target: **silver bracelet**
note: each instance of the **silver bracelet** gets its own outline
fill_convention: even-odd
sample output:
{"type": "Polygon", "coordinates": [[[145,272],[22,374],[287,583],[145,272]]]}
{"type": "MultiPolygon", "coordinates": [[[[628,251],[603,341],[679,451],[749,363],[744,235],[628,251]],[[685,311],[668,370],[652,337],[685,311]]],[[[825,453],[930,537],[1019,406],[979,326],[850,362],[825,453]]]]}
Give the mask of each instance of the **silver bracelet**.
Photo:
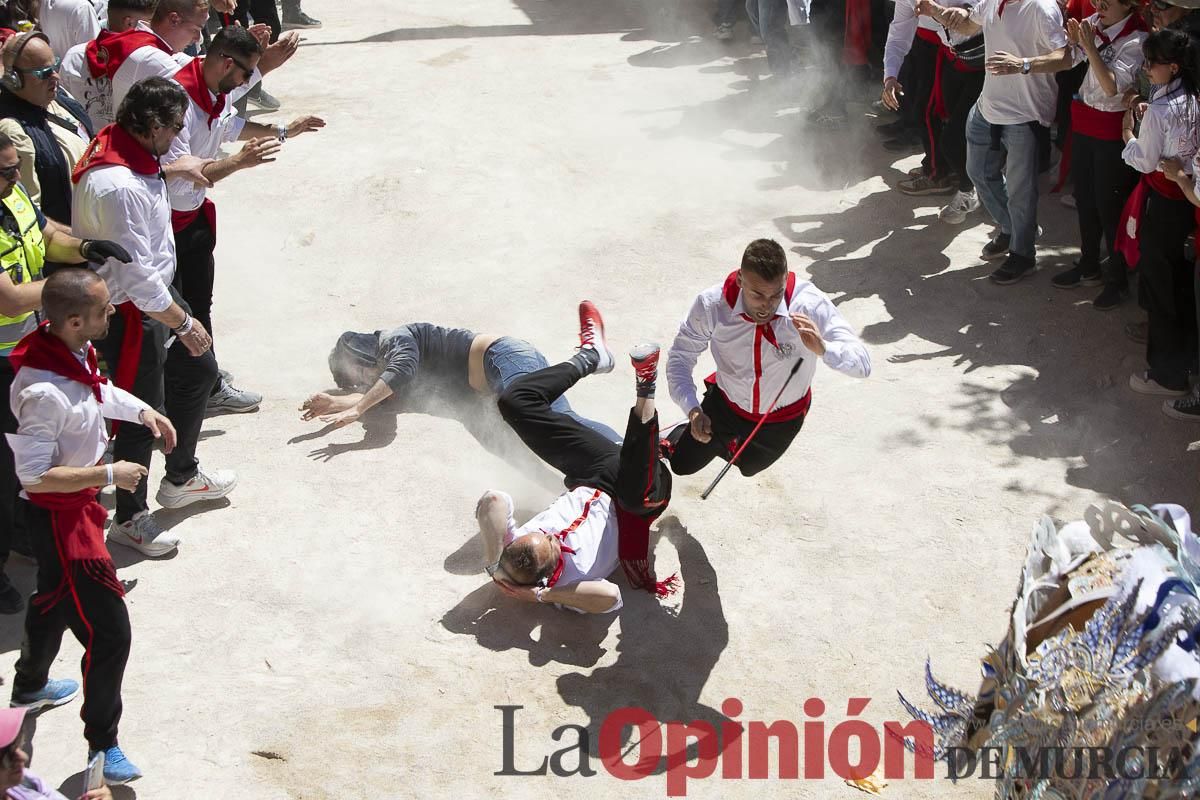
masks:
{"type": "Polygon", "coordinates": [[[540,603],[544,603],[543,596],[546,591],[548,591],[548,587],[543,586],[539,586],[534,589],[535,596],[536,602],[540,603]]]}
{"type": "Polygon", "coordinates": [[[106,485],[112,485],[114,481],[113,467],[111,463],[107,463],[106,466],[106,485]]]}
{"type": "Polygon", "coordinates": [[[193,325],[193,318],[189,315],[185,315],[185,320],[177,327],[172,330],[179,336],[186,336],[191,332],[193,325]]]}

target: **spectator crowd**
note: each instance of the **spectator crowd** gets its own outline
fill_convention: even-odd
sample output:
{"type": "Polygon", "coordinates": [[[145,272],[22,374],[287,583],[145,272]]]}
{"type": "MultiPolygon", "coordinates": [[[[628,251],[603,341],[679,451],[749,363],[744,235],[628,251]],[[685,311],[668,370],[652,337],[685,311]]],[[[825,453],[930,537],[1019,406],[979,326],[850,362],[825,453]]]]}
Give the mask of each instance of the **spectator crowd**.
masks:
{"type": "MultiPolygon", "coordinates": [[[[1200,393],[1191,386],[1198,371],[1197,322],[1200,312],[1193,241],[1200,215],[1200,105],[1200,0],[894,0],[747,0],[751,36],[765,45],[769,71],[784,80],[804,65],[838,77],[814,104],[813,124],[836,129],[846,123],[844,97],[874,73],[881,81],[878,106],[897,113],[894,121],[878,126],[883,148],[894,153],[922,152],[922,162],[894,187],[906,195],[946,197],[939,218],[955,226],[982,212],[996,227],[979,258],[997,263],[990,280],[1008,286],[1035,273],[1037,265],[1039,183],[1047,182],[1078,215],[1078,258],[1050,281],[1058,289],[1096,288],[1092,308],[1106,312],[1133,300],[1145,311],[1145,322],[1126,324],[1124,334],[1145,346],[1146,367],[1129,376],[1130,390],[1164,397],[1163,413],[1178,420],[1200,421],[1200,393]]],[[[741,10],[738,0],[721,0],[715,13],[715,39],[733,39],[741,10]]]]}

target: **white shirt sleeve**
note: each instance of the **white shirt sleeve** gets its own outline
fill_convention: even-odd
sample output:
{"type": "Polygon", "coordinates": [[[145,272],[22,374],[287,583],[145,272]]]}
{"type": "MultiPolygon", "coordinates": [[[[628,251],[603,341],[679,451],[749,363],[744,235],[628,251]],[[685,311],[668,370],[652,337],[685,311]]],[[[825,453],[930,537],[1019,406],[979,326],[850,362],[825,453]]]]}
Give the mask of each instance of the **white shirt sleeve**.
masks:
{"type": "Polygon", "coordinates": [[[504,547],[510,544],[516,537],[517,531],[517,527],[514,516],[515,507],[513,499],[508,493],[498,490],[489,490],[494,494],[502,498],[505,503],[507,516],[506,527],[506,531],[503,542],[504,547]]]}
{"type": "Polygon", "coordinates": [[[822,359],[827,366],[852,377],[865,378],[869,376],[871,371],[870,353],[857,334],[840,313],[832,301],[822,295],[818,303],[808,309],[807,313],[817,326],[825,343],[826,351],[822,359]]]}
{"type": "Polygon", "coordinates": [[[1166,137],[1166,121],[1163,115],[1147,113],[1144,116],[1137,136],[1127,142],[1122,153],[1123,160],[1136,170],[1144,174],[1155,172],[1158,168],[1166,137]]]}
{"type": "Polygon", "coordinates": [[[150,406],[130,393],[116,386],[111,381],[101,384],[102,411],[104,416],[109,419],[141,424],[140,416],[143,411],[149,410],[150,406]]]}
{"type": "Polygon", "coordinates": [[[39,24],[49,40],[53,53],[60,58],[72,47],[95,39],[100,31],[100,20],[95,9],[89,0],[61,0],[44,5],[39,24]]]}
{"type": "Polygon", "coordinates": [[[980,2],[968,9],[969,19],[974,23],[982,26],[990,15],[995,0],[983,0],[980,2]]]}
{"type": "Polygon", "coordinates": [[[896,0],[893,19],[889,26],[883,57],[884,77],[897,77],[905,58],[911,49],[918,25],[918,18],[911,0],[896,0]]]}
{"type": "Polygon", "coordinates": [[[224,124],[223,139],[224,142],[231,143],[238,140],[244,128],[246,121],[242,116],[233,116],[224,124]]]}
{"type": "Polygon", "coordinates": [[[1068,44],[1061,10],[1057,3],[1036,6],[1044,11],[1041,17],[1041,30],[1045,48],[1045,52],[1051,52],[1066,47],[1068,44]]]}
{"type": "Polygon", "coordinates": [[[97,214],[104,229],[96,238],[104,238],[116,241],[126,249],[132,258],[131,263],[125,264],[109,258],[98,271],[106,281],[112,281],[126,293],[139,309],[148,312],[160,312],[166,310],[173,301],[167,286],[154,266],[154,253],[152,244],[142,225],[130,224],[130,220],[144,220],[150,217],[152,210],[136,192],[124,189],[116,189],[96,196],[97,214]]]}
{"type": "Polygon", "coordinates": [[[70,409],[61,393],[48,384],[34,384],[20,391],[13,399],[13,410],[18,422],[17,434],[7,434],[13,454],[17,476],[23,485],[36,485],[52,466],[53,457],[57,451],[57,441],[64,427],[70,409]]]}
{"type": "Polygon", "coordinates": [[[1121,48],[1109,66],[1113,72],[1117,89],[1117,95],[1121,95],[1136,85],[1144,60],[1144,56],[1140,36],[1136,44],[1121,48]]]}
{"type": "Polygon", "coordinates": [[[700,356],[708,349],[714,326],[713,312],[702,294],[696,298],[688,314],[680,326],[667,358],[666,372],[670,397],[686,412],[700,405],[693,373],[700,356]]]}

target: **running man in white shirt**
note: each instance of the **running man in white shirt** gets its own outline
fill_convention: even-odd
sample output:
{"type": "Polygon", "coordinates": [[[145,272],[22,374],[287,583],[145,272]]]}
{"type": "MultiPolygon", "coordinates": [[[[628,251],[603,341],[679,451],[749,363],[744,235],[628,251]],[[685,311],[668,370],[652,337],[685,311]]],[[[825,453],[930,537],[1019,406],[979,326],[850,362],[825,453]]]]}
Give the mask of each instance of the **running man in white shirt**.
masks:
{"type": "Polygon", "coordinates": [[[834,369],[855,377],[868,377],[871,367],[869,352],[829,298],[812,285],[788,271],[784,249],[773,240],[759,239],[748,244],[739,269],[698,295],[682,324],[668,356],[666,371],[671,398],[688,414],[689,423],[675,428],[669,436],[671,470],[680,475],[696,473],[717,456],[729,461],[765,414],[767,419],[736,463],[743,475],[751,476],[767,468],[782,456],[803,425],[811,400],[810,387],[818,359],[834,369]],[[693,372],[700,355],[710,347],[718,371],[707,379],[704,401],[698,398],[693,372]],[[767,408],[785,385],[798,359],[803,361],[770,414],[767,408]]]}
{"type": "Polygon", "coordinates": [[[584,376],[613,370],[613,357],[606,343],[602,318],[591,302],[580,303],[581,346],[577,354],[565,362],[517,377],[502,392],[497,403],[503,417],[529,448],[562,473],[568,490],[548,508],[518,528],[513,515],[513,499],[503,492],[489,491],[477,503],[476,514],[481,528],[487,572],[507,595],[526,602],[552,603],[586,613],[608,613],[622,607],[620,589],[606,579],[620,563],[632,584],[662,597],[674,591],[675,576],[658,582],[649,566],[649,527],[671,500],[671,473],[659,457],[659,437],[654,395],[659,349],[657,345],[637,345],[630,353],[637,377],[637,400],[630,413],[624,441],[618,445],[574,417],[553,407],[557,399],[584,376]]]}
{"type": "Polygon", "coordinates": [[[125,783],[142,775],[118,747],[118,724],[122,715],[121,686],[130,647],[130,624],[123,589],[104,541],[105,508],[95,499],[99,488],[113,483],[127,492],[146,480],[146,467],[123,459],[107,465],[102,462],[109,441],[104,419],[121,420],[123,429],[143,426],[149,437],[161,439],[168,454],[175,445],[175,431],[168,420],[139,399],[108,383],[100,374],[91,340],[105,337],[114,311],[105,282],[92,271],[64,267],[45,281],[41,302],[48,321],[24,338],[10,356],[17,370],[11,390],[11,407],[18,421],[17,433],[9,435],[19,477],[30,502],[27,519],[38,564],[37,589],[30,602],[25,622],[25,635],[13,682],[12,705],[34,709],[61,705],[74,697],[79,687],[74,681],[49,679],[65,630],[71,630],[84,648],[82,717],[90,754],[101,750],[105,755],[104,775],[108,783],[125,783]]]}

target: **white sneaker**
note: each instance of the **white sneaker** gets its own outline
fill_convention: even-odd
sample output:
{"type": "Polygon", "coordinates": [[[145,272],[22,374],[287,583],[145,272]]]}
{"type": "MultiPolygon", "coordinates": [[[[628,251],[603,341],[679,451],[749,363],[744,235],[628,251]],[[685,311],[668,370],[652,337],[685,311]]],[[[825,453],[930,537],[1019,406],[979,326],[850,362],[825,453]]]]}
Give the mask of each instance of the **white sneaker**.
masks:
{"type": "Polygon", "coordinates": [[[210,473],[198,468],[196,475],[183,485],[178,486],[163,478],[155,500],[163,507],[171,509],[181,508],[195,502],[219,499],[225,496],[237,486],[237,477],[235,472],[228,470],[217,470],[210,473]]]}
{"type": "Polygon", "coordinates": [[[119,524],[114,523],[110,528],[108,535],[108,543],[115,542],[124,546],[137,550],[147,556],[156,557],[171,553],[178,548],[180,541],[178,537],[162,529],[152,515],[143,511],[134,516],[132,520],[119,524]]]}
{"type": "Polygon", "coordinates": [[[940,211],[939,218],[944,222],[957,225],[964,222],[967,215],[980,207],[980,202],[974,190],[968,192],[960,191],[956,192],[949,204],[940,211]]]}

